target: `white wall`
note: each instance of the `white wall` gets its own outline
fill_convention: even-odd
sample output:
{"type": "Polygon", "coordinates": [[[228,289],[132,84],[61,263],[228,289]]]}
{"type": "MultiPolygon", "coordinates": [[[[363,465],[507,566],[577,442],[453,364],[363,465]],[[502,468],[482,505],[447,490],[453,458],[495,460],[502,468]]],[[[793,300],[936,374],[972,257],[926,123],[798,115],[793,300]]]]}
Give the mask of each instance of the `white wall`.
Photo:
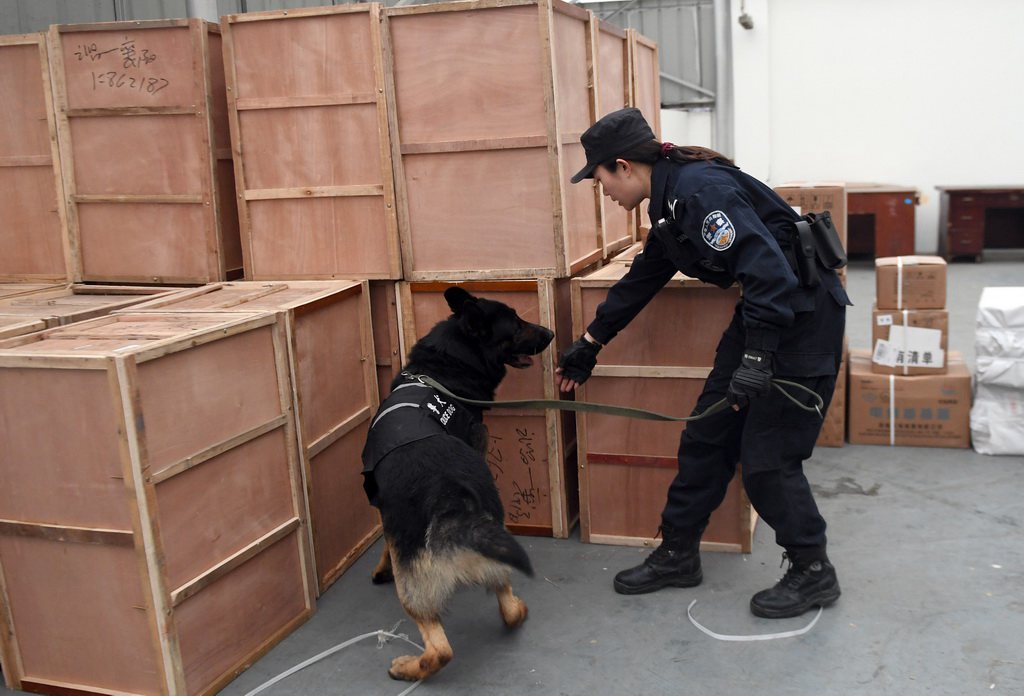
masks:
{"type": "Polygon", "coordinates": [[[708,147],[713,147],[714,139],[714,112],[710,109],[676,110],[662,109],[660,114],[661,124],[661,141],[683,145],[698,145],[708,147]]]}
{"type": "Polygon", "coordinates": [[[939,198],[935,185],[1024,184],[1024,0],[745,0],[746,10],[755,22],[752,31],[738,26],[739,2],[732,1],[736,162],[747,171],[773,185],[794,180],[839,180],[916,185],[924,201],[917,211],[916,247],[919,254],[936,252],[939,198]]]}

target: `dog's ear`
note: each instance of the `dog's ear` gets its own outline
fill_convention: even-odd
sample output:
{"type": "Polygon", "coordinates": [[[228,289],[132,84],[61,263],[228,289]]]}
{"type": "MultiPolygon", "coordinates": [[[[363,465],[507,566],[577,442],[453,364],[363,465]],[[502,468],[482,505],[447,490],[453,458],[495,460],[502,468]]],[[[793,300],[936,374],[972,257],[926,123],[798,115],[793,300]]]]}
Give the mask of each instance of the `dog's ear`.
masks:
{"type": "Polygon", "coordinates": [[[463,312],[464,307],[467,303],[474,304],[476,298],[460,286],[452,286],[445,290],[444,295],[446,301],[449,307],[457,317],[463,312]]]}

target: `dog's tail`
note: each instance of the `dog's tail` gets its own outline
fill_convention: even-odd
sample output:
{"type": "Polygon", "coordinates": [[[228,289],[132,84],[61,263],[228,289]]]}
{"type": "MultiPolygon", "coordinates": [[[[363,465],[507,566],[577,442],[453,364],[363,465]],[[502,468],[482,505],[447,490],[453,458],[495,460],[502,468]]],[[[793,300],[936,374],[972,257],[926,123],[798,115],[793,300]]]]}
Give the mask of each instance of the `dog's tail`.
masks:
{"type": "Polygon", "coordinates": [[[487,520],[475,525],[470,536],[470,544],[472,548],[485,557],[508,565],[531,577],[534,575],[530,560],[525,550],[501,523],[491,520],[487,520]]]}

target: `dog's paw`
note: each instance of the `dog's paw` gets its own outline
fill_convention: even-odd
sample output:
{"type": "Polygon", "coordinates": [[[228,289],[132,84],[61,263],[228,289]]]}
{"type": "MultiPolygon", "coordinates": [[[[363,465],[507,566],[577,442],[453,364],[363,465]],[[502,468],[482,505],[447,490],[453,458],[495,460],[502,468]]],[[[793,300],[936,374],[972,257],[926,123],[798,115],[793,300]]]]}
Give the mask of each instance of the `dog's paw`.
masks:
{"type": "Polygon", "coordinates": [[[504,623],[508,628],[513,629],[520,627],[527,618],[529,613],[528,608],[525,602],[517,597],[515,597],[513,602],[506,603],[500,606],[502,618],[504,623]]]}
{"type": "Polygon", "coordinates": [[[386,570],[378,571],[374,571],[371,576],[372,583],[377,585],[390,583],[394,581],[394,575],[390,568],[386,570]]]}
{"type": "Polygon", "coordinates": [[[420,656],[410,656],[408,655],[395,658],[388,672],[389,677],[396,680],[415,681],[421,678],[424,670],[422,669],[420,656]]]}

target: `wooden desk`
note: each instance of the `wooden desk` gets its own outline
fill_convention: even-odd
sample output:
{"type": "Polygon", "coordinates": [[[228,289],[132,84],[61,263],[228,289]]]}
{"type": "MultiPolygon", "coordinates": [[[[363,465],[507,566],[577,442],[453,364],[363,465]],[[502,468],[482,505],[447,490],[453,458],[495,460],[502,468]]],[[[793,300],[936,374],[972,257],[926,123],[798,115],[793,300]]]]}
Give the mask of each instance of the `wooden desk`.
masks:
{"type": "Polygon", "coordinates": [[[860,256],[883,257],[915,254],[915,210],[919,200],[917,190],[912,187],[871,183],[847,183],[847,249],[849,257],[860,256]]]}
{"type": "Polygon", "coordinates": [[[980,262],[983,248],[1010,249],[1024,248],[1024,185],[1014,186],[936,186],[941,194],[939,233],[939,253],[948,260],[954,257],[969,256],[980,262]]]}

